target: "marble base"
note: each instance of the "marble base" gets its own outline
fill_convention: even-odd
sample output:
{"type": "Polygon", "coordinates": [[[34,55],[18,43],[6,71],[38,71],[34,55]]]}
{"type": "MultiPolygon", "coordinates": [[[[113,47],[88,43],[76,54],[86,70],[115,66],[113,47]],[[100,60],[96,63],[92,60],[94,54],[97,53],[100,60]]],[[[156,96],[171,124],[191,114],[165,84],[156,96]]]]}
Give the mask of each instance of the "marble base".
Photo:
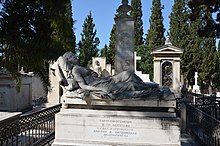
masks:
{"type": "Polygon", "coordinates": [[[174,113],[151,112],[121,111],[102,110],[82,109],[61,109],[61,112],[57,113],[55,119],[55,138],[53,146],[65,146],[69,145],[74,146],[114,146],[152,146],[180,146],[180,133],[179,122],[174,113]]]}
{"type": "Polygon", "coordinates": [[[175,108],[176,106],[176,101],[175,99],[169,100],[150,99],[149,100],[137,99],[132,99],[114,100],[100,100],[92,99],[94,100],[88,99],[90,98],[84,100],[77,98],[71,98],[67,97],[63,96],[65,97],[61,97],[61,103],[66,104],[72,105],[70,104],[77,105],[95,105],[112,106],[122,106],[139,107],[171,107],[175,108]]]}

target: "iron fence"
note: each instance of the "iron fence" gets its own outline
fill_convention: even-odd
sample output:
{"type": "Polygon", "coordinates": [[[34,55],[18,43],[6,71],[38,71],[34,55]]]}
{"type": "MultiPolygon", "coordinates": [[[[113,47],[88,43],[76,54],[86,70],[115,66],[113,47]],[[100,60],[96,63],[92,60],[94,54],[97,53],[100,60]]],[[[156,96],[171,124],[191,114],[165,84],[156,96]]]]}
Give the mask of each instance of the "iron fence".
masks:
{"type": "Polygon", "coordinates": [[[215,96],[209,96],[202,94],[190,93],[188,93],[185,95],[184,96],[191,101],[189,102],[204,112],[217,119],[220,120],[220,98],[215,96]]]}
{"type": "Polygon", "coordinates": [[[16,146],[38,146],[45,145],[49,143],[54,139],[55,135],[55,114],[59,112],[61,107],[61,104],[50,107],[40,110],[40,111],[24,114],[17,118],[8,120],[0,121],[0,145],[3,146],[9,146],[7,145],[16,146]]]}
{"type": "Polygon", "coordinates": [[[189,132],[195,139],[200,145],[205,146],[219,146],[220,144],[220,121],[216,119],[210,115],[204,112],[198,108],[192,105],[188,104],[186,104],[186,122],[187,132],[189,132]]]}

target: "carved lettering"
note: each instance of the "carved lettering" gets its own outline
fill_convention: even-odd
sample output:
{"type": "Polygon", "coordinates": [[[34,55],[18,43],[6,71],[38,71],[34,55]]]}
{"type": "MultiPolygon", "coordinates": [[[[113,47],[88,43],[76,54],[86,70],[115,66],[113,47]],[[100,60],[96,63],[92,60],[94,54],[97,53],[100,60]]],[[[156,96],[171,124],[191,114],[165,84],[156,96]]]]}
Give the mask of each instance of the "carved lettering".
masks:
{"type": "Polygon", "coordinates": [[[129,138],[129,137],[137,135],[137,132],[131,127],[132,121],[130,120],[108,119],[101,119],[99,120],[100,126],[101,127],[97,127],[93,130],[94,134],[98,134],[104,137],[118,137],[129,138]]]}

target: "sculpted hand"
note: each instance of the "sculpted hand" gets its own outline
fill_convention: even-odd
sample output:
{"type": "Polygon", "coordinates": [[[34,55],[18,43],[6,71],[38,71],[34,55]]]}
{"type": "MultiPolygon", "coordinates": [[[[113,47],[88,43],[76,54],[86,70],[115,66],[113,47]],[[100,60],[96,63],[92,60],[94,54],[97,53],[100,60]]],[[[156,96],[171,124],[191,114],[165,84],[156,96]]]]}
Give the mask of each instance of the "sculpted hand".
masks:
{"type": "Polygon", "coordinates": [[[82,93],[86,91],[87,90],[81,89],[77,89],[77,93],[81,94],[82,93]]]}

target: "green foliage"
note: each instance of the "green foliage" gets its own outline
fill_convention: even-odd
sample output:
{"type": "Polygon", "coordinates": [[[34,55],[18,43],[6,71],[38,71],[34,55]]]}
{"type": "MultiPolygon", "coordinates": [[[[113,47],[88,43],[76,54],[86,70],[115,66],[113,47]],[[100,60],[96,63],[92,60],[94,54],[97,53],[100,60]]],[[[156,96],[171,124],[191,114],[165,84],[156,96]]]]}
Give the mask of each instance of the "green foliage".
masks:
{"type": "Polygon", "coordinates": [[[132,10],[131,11],[131,15],[134,19],[134,42],[136,49],[134,50],[137,50],[138,46],[142,45],[144,44],[143,39],[143,27],[142,14],[143,16],[142,11],[142,5],[141,0],[132,0],[131,3],[132,10]]]}
{"type": "Polygon", "coordinates": [[[198,30],[200,26],[200,23],[199,18],[198,20],[190,23],[190,27],[189,29],[190,35],[188,35],[188,39],[187,46],[183,49],[185,49],[181,57],[181,70],[184,76],[184,78],[188,80],[190,85],[193,85],[194,77],[195,72],[200,72],[201,65],[202,61],[202,53],[201,48],[202,40],[198,35],[197,30],[198,30]]]}
{"type": "Polygon", "coordinates": [[[110,35],[109,50],[108,49],[109,58],[107,58],[107,59],[112,66],[113,67],[114,67],[115,55],[115,49],[116,45],[115,47],[116,43],[116,25],[114,24],[111,31],[110,35]]]}
{"type": "Polygon", "coordinates": [[[143,30],[143,26],[142,15],[143,17],[142,10],[142,5],[141,0],[132,0],[131,3],[132,10],[131,11],[131,15],[134,19],[134,39],[135,51],[136,51],[138,56],[141,56],[142,59],[139,61],[137,61],[137,70],[139,70],[145,73],[148,73],[152,70],[149,70],[149,64],[145,64],[148,63],[145,59],[149,60],[146,57],[147,55],[145,50],[146,46],[144,46],[143,35],[144,34],[143,30]]]}
{"type": "MultiPolygon", "coordinates": [[[[207,87],[211,87],[213,84],[216,88],[218,86],[217,80],[213,80],[219,78],[218,74],[219,68],[219,61],[216,48],[215,45],[215,39],[211,38],[209,38],[204,41],[203,56],[203,58],[201,66],[201,73],[199,74],[200,78],[203,82],[202,83],[207,87]]],[[[210,90],[209,92],[211,92],[210,90]]]]}
{"type": "MultiPolygon", "coordinates": [[[[0,59],[0,66],[6,67],[9,72],[17,78],[17,71],[20,70],[20,66],[24,67],[26,71],[32,71],[38,74],[42,74],[42,72],[48,72],[47,67],[44,65],[48,65],[46,62],[49,60],[53,60],[65,52],[68,48],[72,48],[74,50],[74,37],[72,30],[72,25],[73,23],[70,15],[66,13],[71,10],[70,4],[70,0],[53,2],[55,1],[27,0],[12,0],[8,1],[1,1],[2,7],[0,14],[0,52],[2,52],[2,56],[0,59]],[[66,40],[70,40],[67,42],[73,42],[66,44],[66,40]],[[62,22],[60,21],[62,16],[62,22]]],[[[43,78],[44,83],[48,83],[48,78],[43,78]]]]}
{"type": "MultiPolygon", "coordinates": [[[[209,93],[211,93],[213,87],[216,88],[219,86],[219,81],[218,76],[220,75],[219,72],[219,59],[215,45],[215,37],[212,36],[208,37],[204,37],[202,36],[198,33],[200,29],[205,27],[206,25],[212,18],[210,13],[208,14],[206,10],[205,12],[205,7],[201,7],[200,13],[198,18],[193,21],[182,21],[187,25],[189,25],[188,33],[189,34],[185,33],[182,42],[180,40],[180,43],[176,42],[176,43],[185,48],[183,55],[182,53],[181,62],[181,69],[183,76],[184,74],[184,79],[188,80],[190,85],[193,85],[194,78],[194,74],[195,72],[199,72],[199,81],[202,88],[202,89],[209,90],[209,93]],[[201,18],[205,15],[210,16],[205,19],[201,18]]],[[[180,19],[176,18],[172,20],[175,21],[179,22],[180,19]]],[[[173,33],[175,37],[179,36],[175,35],[177,31],[173,33]]],[[[172,30],[176,29],[174,25],[173,28],[172,30]]],[[[181,29],[178,31],[181,32],[181,29]]]]}
{"type": "Polygon", "coordinates": [[[215,53],[215,58],[218,58],[216,59],[215,60],[219,59],[218,60],[218,64],[216,63],[218,68],[217,75],[213,80],[213,87],[219,91],[220,91],[220,77],[219,79],[220,73],[220,41],[218,41],[218,47],[216,55],[215,53]]]}
{"type": "Polygon", "coordinates": [[[149,22],[150,22],[150,28],[149,28],[146,40],[146,43],[147,47],[152,48],[150,49],[159,47],[163,45],[165,41],[164,33],[165,31],[163,23],[163,19],[162,12],[163,6],[161,6],[161,1],[159,0],[153,0],[152,3],[151,14],[149,22]]]}
{"type": "Polygon", "coordinates": [[[101,57],[106,57],[106,63],[109,64],[110,63],[109,58],[110,60],[109,51],[109,47],[105,44],[104,48],[101,49],[100,54],[101,57]]]}
{"type": "Polygon", "coordinates": [[[220,39],[218,42],[218,50],[217,48],[218,52],[219,62],[220,65],[220,39]]]}
{"type": "Polygon", "coordinates": [[[73,25],[72,12],[72,8],[70,0],[57,1],[51,0],[46,0],[48,1],[43,1],[43,3],[48,11],[47,14],[52,27],[54,31],[53,30],[52,36],[53,40],[57,42],[60,42],[62,46],[63,49],[64,47],[66,51],[71,51],[75,53],[75,35],[73,31],[73,25]]]}
{"type": "Polygon", "coordinates": [[[95,24],[93,22],[92,14],[91,11],[85,20],[83,26],[83,30],[81,34],[81,40],[80,40],[78,45],[79,49],[79,61],[80,65],[85,66],[87,66],[91,64],[92,58],[98,56],[98,51],[97,46],[98,46],[100,42],[98,37],[96,37],[96,30],[94,30],[95,26],[95,24]]]}
{"type": "Polygon", "coordinates": [[[191,13],[190,17],[192,21],[194,21],[198,18],[200,18],[201,21],[205,20],[206,22],[205,26],[200,28],[198,31],[198,32],[200,36],[211,37],[220,37],[220,12],[219,7],[220,9],[220,4],[219,0],[189,0],[189,4],[188,4],[191,9],[191,13]],[[215,13],[217,14],[212,16],[215,17],[217,18],[210,19],[206,19],[209,18],[210,13],[215,13]],[[205,11],[204,15],[200,16],[201,11],[205,11]]]}
{"type": "MultiPolygon", "coordinates": [[[[159,47],[163,45],[165,40],[164,34],[165,30],[164,28],[163,21],[162,12],[163,6],[161,6],[161,1],[159,0],[153,0],[152,3],[151,14],[149,22],[150,22],[150,29],[149,27],[148,33],[146,39],[146,47],[145,51],[147,60],[146,63],[148,63],[145,68],[149,67],[148,72],[150,76],[150,79],[152,79],[153,75],[153,59],[151,55],[151,51],[154,47],[155,48],[159,47]]],[[[144,58],[143,59],[144,61],[144,58]]]]}
{"type": "Polygon", "coordinates": [[[187,0],[175,0],[174,3],[173,8],[172,6],[172,11],[169,17],[170,19],[170,36],[172,40],[172,45],[182,48],[186,48],[188,39],[187,38],[189,34],[189,30],[188,15],[188,9],[186,8],[187,4],[187,0]]]}

